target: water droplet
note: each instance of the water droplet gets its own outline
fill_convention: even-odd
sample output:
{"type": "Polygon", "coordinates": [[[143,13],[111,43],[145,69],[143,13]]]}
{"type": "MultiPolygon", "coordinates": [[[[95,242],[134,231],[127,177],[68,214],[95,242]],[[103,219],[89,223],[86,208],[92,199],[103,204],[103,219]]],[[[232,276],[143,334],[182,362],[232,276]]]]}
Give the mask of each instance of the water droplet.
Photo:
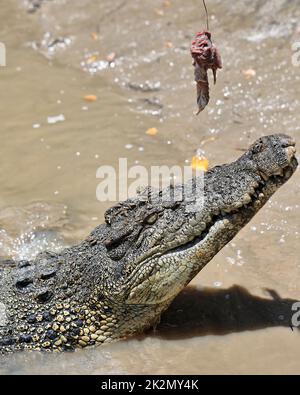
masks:
{"type": "Polygon", "coordinates": [[[222,284],[222,282],[217,282],[219,281],[215,282],[214,283],[215,288],[216,287],[220,287],[222,284]]]}

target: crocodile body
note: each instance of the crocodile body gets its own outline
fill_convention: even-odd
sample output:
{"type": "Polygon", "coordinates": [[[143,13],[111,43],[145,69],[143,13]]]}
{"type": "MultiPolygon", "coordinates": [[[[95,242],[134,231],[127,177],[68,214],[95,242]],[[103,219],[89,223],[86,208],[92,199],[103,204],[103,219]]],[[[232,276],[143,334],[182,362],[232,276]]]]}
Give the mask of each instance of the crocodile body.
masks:
{"type": "Polygon", "coordinates": [[[194,178],[184,184],[161,191],[146,190],[141,195],[112,207],[105,213],[105,223],[99,226],[79,245],[66,249],[57,255],[47,252],[38,255],[34,261],[23,261],[0,266],[0,353],[26,349],[45,350],[66,350],[115,341],[140,332],[155,324],[174,298],[193,278],[250,220],[268,200],[273,193],[290,178],[296,169],[295,143],[290,137],[283,135],[271,135],[257,140],[237,161],[211,169],[204,175],[204,202],[189,209],[192,199],[203,192],[194,178]],[[164,200],[166,191],[173,198],[164,200]],[[181,190],[181,199],[175,198],[181,190]]]}

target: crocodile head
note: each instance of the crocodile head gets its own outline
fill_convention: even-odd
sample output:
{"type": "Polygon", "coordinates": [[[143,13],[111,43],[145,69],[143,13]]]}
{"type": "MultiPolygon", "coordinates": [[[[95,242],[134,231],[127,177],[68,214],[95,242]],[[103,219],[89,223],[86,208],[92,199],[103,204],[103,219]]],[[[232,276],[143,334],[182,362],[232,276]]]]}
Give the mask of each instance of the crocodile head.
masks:
{"type": "Polygon", "coordinates": [[[119,294],[126,305],[159,305],[164,309],[170,302],[193,278],[239,231],[260,209],[268,200],[274,192],[290,178],[297,166],[295,143],[293,139],[283,134],[261,137],[235,162],[213,168],[204,174],[204,187],[200,180],[192,179],[183,186],[179,186],[161,192],[146,191],[142,197],[121,204],[109,210],[106,215],[106,220],[111,231],[105,242],[108,254],[112,260],[118,261],[118,285],[114,292],[114,298],[119,294]],[[200,205],[193,201],[201,194],[204,198],[200,205]],[[174,199],[164,201],[164,195],[169,196],[173,193],[174,199]],[[180,195],[181,191],[181,199],[175,199],[180,195]]]}
{"type": "Polygon", "coordinates": [[[296,170],[295,142],[289,137],[282,134],[259,138],[236,162],[213,168],[202,176],[192,178],[184,184],[158,191],[148,189],[138,197],[119,204],[106,212],[106,222],[95,229],[88,238],[78,245],[67,249],[58,254],[41,253],[31,262],[23,261],[15,264],[14,268],[0,266],[0,306],[5,314],[0,317],[0,352],[28,349],[62,350],[114,341],[136,333],[154,324],[173,299],[192,279],[238,232],[258,211],[278,188],[286,182],[296,170]]]}

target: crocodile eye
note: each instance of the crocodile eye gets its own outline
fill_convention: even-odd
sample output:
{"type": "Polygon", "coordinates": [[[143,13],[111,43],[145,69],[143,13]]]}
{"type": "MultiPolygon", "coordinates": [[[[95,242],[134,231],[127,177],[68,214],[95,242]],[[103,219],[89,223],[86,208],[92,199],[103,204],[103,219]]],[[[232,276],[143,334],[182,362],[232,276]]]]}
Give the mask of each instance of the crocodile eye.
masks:
{"type": "Polygon", "coordinates": [[[155,213],[150,215],[145,219],[145,223],[146,223],[150,225],[154,224],[156,222],[158,217],[157,213],[155,213]]]}
{"type": "Polygon", "coordinates": [[[255,154],[257,154],[261,152],[262,152],[265,147],[265,146],[262,141],[258,140],[260,141],[258,141],[254,144],[252,148],[252,152],[255,154]]]}

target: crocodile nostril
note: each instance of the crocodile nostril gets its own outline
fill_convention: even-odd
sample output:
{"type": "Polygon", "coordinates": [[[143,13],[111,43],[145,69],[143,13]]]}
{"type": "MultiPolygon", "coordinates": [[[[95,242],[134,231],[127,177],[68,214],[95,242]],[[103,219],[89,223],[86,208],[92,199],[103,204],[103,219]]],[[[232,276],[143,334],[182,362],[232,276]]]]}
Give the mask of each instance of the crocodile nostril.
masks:
{"type": "Polygon", "coordinates": [[[280,144],[282,148],[286,148],[290,146],[295,146],[296,144],[296,142],[294,138],[290,136],[283,134],[279,134],[281,135],[278,135],[280,139],[280,144]]]}

